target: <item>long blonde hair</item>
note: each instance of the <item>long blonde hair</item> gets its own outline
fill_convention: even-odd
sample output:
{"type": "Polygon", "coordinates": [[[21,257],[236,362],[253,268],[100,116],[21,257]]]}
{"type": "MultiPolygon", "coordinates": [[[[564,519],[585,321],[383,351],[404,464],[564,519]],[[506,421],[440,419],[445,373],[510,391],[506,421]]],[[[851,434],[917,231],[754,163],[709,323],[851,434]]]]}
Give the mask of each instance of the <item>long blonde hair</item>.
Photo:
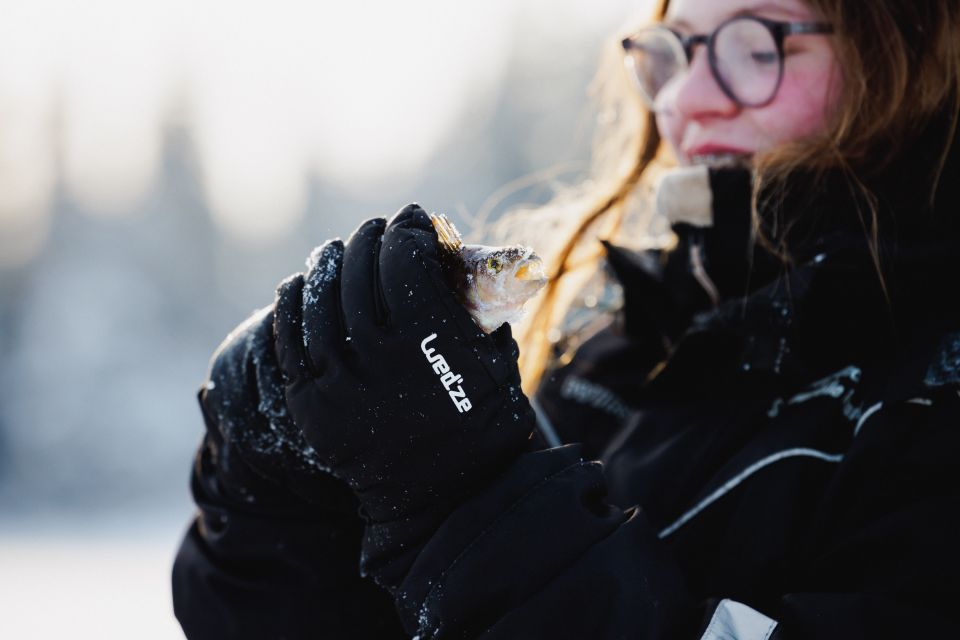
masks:
{"type": "MultiPolygon", "coordinates": [[[[936,116],[948,115],[943,149],[930,168],[929,194],[932,200],[955,133],[960,102],[960,8],[957,3],[934,0],[872,0],[866,9],[861,0],[806,0],[834,29],[835,50],[843,76],[842,94],[825,134],[781,146],[755,158],[754,225],[757,241],[789,265],[790,253],[785,241],[791,221],[778,218],[786,214],[779,205],[790,175],[802,169],[818,179],[839,168],[864,206],[860,217],[871,240],[878,274],[883,278],[877,244],[879,235],[876,198],[871,188],[909,142],[917,138],[936,116]]],[[[522,353],[520,365],[525,391],[533,393],[550,362],[554,346],[550,338],[568,311],[574,293],[596,268],[602,255],[596,239],[618,237],[631,201],[656,170],[669,164],[652,116],[641,103],[623,66],[619,42],[631,26],[611,38],[590,91],[600,113],[591,176],[579,189],[566,192],[536,212],[523,212],[523,219],[550,218],[559,212],[570,222],[559,227],[545,256],[553,276],[516,332],[522,353]]],[[[653,21],[663,20],[669,0],[659,0],[653,10],[653,21]]]]}

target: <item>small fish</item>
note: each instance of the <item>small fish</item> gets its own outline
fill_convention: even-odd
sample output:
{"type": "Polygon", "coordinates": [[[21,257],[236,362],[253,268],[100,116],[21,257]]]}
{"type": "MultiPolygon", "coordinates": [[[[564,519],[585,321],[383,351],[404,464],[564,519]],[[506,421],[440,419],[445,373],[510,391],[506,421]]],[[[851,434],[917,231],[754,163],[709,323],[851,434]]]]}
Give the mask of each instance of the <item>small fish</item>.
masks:
{"type": "Polygon", "coordinates": [[[448,282],[476,323],[484,332],[490,333],[506,322],[516,321],[521,316],[523,304],[543,287],[547,281],[542,261],[531,248],[518,245],[506,247],[496,247],[464,244],[458,231],[445,215],[431,214],[431,220],[437,232],[439,254],[448,282]]]}

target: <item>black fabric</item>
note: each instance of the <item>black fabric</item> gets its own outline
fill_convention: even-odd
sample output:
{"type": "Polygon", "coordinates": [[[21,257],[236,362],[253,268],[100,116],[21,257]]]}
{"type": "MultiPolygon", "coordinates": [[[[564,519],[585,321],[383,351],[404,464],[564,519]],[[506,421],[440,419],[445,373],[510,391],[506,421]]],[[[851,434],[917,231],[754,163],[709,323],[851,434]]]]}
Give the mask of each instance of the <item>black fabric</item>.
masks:
{"type": "Polygon", "coordinates": [[[611,321],[611,327],[587,339],[569,365],[547,371],[538,391],[538,404],[563,442],[582,442],[586,456],[601,457],[631,409],[638,409],[649,377],[675,350],[676,342],[686,335],[696,315],[715,310],[716,304],[694,273],[694,250],[714,287],[724,300],[738,299],[775,279],[784,269],[782,263],[757,246],[753,239],[751,209],[752,179],[750,170],[738,168],[709,169],[713,226],[703,228],[680,222],[672,227],[679,241],[671,251],[656,250],[637,252],[603,241],[607,264],[622,286],[624,299],[621,313],[611,321]]]}
{"type": "Polygon", "coordinates": [[[279,289],[276,311],[276,348],[286,380],[286,400],[292,416],[319,459],[355,491],[369,525],[361,569],[386,587],[394,587],[416,552],[418,532],[431,531],[451,508],[500,471],[525,449],[534,425],[533,411],[521,390],[516,360],[518,352],[507,325],[488,336],[475,323],[446,284],[437,252],[437,236],[429,217],[419,206],[409,205],[388,223],[379,218],[362,224],[346,243],[332,242],[322,248],[305,277],[286,281],[279,289]],[[379,543],[384,538],[406,540],[403,549],[379,543]]]}
{"type": "Polygon", "coordinates": [[[217,459],[216,470],[220,484],[225,490],[249,503],[266,502],[274,505],[288,499],[346,510],[355,508],[355,500],[344,485],[330,476],[305,440],[302,432],[290,419],[282,389],[283,380],[273,347],[274,314],[272,306],[256,312],[227,337],[213,355],[207,380],[198,393],[198,399],[207,427],[207,440],[212,455],[217,459]]]}
{"type": "Polygon", "coordinates": [[[217,465],[210,447],[204,447],[199,454],[192,482],[192,492],[200,513],[184,537],[174,564],[172,578],[174,612],[187,638],[198,639],[394,638],[410,637],[403,632],[388,593],[358,573],[362,524],[356,512],[311,508],[288,496],[278,498],[275,503],[260,495],[255,506],[246,499],[253,491],[246,487],[243,498],[236,500],[217,482],[217,465]]]}
{"type": "Polygon", "coordinates": [[[486,632],[496,638],[530,637],[534,629],[545,637],[591,637],[599,627],[644,620],[649,634],[664,634],[670,630],[662,626],[686,605],[682,576],[667,555],[657,554],[642,513],[621,510],[605,503],[604,471],[599,463],[582,459],[577,444],[528,454],[493,483],[487,491],[466,503],[443,524],[404,582],[398,598],[410,611],[402,610],[426,637],[476,637],[486,632]],[[619,549],[623,560],[644,567],[646,580],[619,580],[606,562],[593,566],[589,548],[619,549]],[[590,602],[605,602],[609,598],[630,603],[629,609],[620,609],[615,619],[598,619],[590,609],[590,602]],[[500,621],[509,605],[522,603],[523,612],[500,621]],[[527,601],[533,594],[540,603],[531,607],[527,601]],[[579,615],[562,615],[565,606],[579,615]],[[450,593],[463,593],[463,597],[449,597],[450,593]],[[558,591],[554,586],[560,581],[564,586],[558,591]],[[469,593],[461,591],[470,584],[469,593]]]}
{"type": "MultiPolygon", "coordinates": [[[[956,146],[932,204],[922,186],[930,183],[925,147],[897,164],[902,174],[879,183],[878,244],[868,243],[871,222],[840,175],[810,190],[800,175],[781,205],[791,224],[779,226],[795,260],[787,267],[759,267],[750,251],[715,254],[708,246],[756,248],[733,222],[715,229],[713,241],[700,232],[682,236],[676,253],[638,257],[613,247],[628,302],[627,317],[583,345],[568,368],[551,373],[537,397],[564,438],[585,443],[503,457],[504,469],[470,492],[427,532],[399,521],[364,527],[364,542],[384,557],[405,557],[392,567],[396,613],[385,614],[365,593],[343,595],[375,620],[382,614],[418,638],[700,638],[722,599],[736,600],[778,622],[771,639],[952,637],[960,567],[960,494],[954,475],[960,444],[960,303],[956,302],[958,226],[956,146]],[[716,306],[691,274],[691,241],[701,248],[710,279],[725,283],[716,306]]],[[[248,603],[224,586],[256,564],[199,525],[186,541],[178,565],[180,595],[198,587],[201,566],[224,626],[243,619],[248,603]],[[205,555],[224,559],[208,563],[191,549],[206,544],[205,555]]],[[[355,573],[315,555],[333,547],[304,543],[281,550],[264,542],[262,533],[284,525],[269,516],[262,529],[240,518],[233,533],[270,566],[298,568],[318,580],[354,579],[355,573]]],[[[286,620],[290,637],[390,637],[367,631],[316,630],[316,620],[295,607],[286,620]]],[[[178,596],[180,620],[198,619],[206,601],[178,596]]],[[[205,511],[240,509],[219,494],[205,511]]],[[[425,300],[409,317],[426,323],[433,309],[425,300]]],[[[725,220],[747,220],[743,212],[724,210],[725,220]]],[[[250,585],[272,584],[253,573],[250,585]]]]}
{"type": "Polygon", "coordinates": [[[268,308],[256,313],[231,333],[213,356],[207,381],[197,394],[206,432],[196,457],[191,476],[191,490],[199,512],[185,536],[175,560],[172,577],[174,611],[188,639],[203,639],[339,637],[344,638],[405,638],[388,594],[358,573],[362,527],[356,499],[347,486],[324,471],[287,414],[279,370],[273,348],[273,311],[268,308]]]}
{"type": "MultiPolygon", "coordinates": [[[[960,440],[955,426],[960,415],[960,308],[954,295],[960,264],[956,256],[954,173],[944,179],[932,215],[924,193],[916,193],[915,210],[893,211],[902,194],[881,195],[879,251],[871,250],[862,211],[851,210],[850,189],[795,196],[792,202],[819,207],[808,222],[792,227],[789,239],[796,264],[785,270],[773,261],[741,285],[748,297],[727,293],[715,309],[705,297],[686,307],[668,293],[692,289],[688,240],[707,246],[704,231],[687,234],[674,254],[660,260],[618,258],[627,302],[627,319],[585,343],[570,365],[547,381],[538,398],[559,433],[581,435],[604,458],[607,500],[597,497],[591,510],[535,507],[507,492],[500,493],[504,531],[521,531],[561,512],[578,521],[563,530],[607,521],[609,505],[638,506],[643,518],[629,520],[643,530],[628,553],[616,543],[625,520],[603,539],[588,545],[562,535],[538,540],[544,562],[532,576],[522,538],[507,545],[480,545],[462,530],[440,529],[411,570],[411,578],[424,584],[443,580],[447,603],[433,593],[421,602],[421,638],[476,637],[478,619],[489,637],[699,638],[721,598],[738,600],[779,622],[774,638],[926,637],[952,634],[951,613],[960,591],[947,576],[960,566],[955,539],[960,530],[957,484],[950,479],[960,440]],[[616,392],[637,411],[618,431],[587,398],[563,394],[564,381],[574,376],[616,392]],[[451,580],[451,574],[470,575],[463,564],[538,585],[494,603],[457,595],[474,591],[476,582],[451,580]],[[643,558],[663,559],[684,577],[679,589],[671,571],[654,571],[643,558]],[[668,345],[663,365],[650,369],[645,355],[668,345]],[[457,558],[446,570],[428,568],[445,556],[457,558]],[[651,589],[641,598],[623,584],[651,589]],[[638,368],[617,356],[637,354],[638,368]],[[577,557],[564,564],[554,559],[565,552],[577,557]],[[674,269],[648,269],[665,262],[674,269]]],[[[716,282],[754,259],[710,260],[705,265],[716,282]]],[[[497,500],[495,485],[481,499],[497,500]]],[[[482,539],[496,538],[497,532],[485,528],[482,539]]],[[[531,464],[532,453],[515,464],[531,464]]]]}

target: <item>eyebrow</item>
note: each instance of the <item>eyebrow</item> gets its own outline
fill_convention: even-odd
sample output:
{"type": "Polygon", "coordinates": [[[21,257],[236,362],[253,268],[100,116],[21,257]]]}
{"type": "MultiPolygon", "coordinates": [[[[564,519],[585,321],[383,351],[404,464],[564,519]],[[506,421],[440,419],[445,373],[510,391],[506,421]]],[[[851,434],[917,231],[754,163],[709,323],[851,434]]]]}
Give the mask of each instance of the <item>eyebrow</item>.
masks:
{"type": "MultiPolygon", "coordinates": [[[[753,15],[770,13],[779,14],[798,20],[808,20],[812,21],[816,18],[799,10],[789,7],[785,7],[779,3],[769,2],[760,2],[760,3],[742,8],[725,17],[723,20],[744,15],[753,15]]],[[[664,21],[664,25],[687,31],[693,31],[694,27],[684,19],[680,18],[675,20],[668,20],[664,21]]]]}

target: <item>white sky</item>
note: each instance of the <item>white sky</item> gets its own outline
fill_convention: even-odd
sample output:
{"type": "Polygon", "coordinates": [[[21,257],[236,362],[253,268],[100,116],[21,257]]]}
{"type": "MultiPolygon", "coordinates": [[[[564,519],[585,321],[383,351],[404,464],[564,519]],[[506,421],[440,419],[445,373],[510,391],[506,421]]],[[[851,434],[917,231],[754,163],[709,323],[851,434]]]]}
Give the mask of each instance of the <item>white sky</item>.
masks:
{"type": "Polygon", "coordinates": [[[152,182],[159,154],[161,124],[176,109],[189,114],[215,219],[227,230],[240,236],[257,237],[283,232],[303,210],[305,178],[312,171],[348,187],[416,175],[468,102],[476,109],[494,98],[514,25],[523,25],[525,40],[562,46],[566,33],[606,30],[647,2],[640,0],[593,3],[583,0],[490,0],[463,2],[424,0],[356,2],[205,0],[0,0],[0,227],[0,234],[18,241],[0,243],[0,264],[26,260],[42,243],[59,141],[63,175],[70,194],[91,211],[107,215],[130,209],[152,182]]]}

